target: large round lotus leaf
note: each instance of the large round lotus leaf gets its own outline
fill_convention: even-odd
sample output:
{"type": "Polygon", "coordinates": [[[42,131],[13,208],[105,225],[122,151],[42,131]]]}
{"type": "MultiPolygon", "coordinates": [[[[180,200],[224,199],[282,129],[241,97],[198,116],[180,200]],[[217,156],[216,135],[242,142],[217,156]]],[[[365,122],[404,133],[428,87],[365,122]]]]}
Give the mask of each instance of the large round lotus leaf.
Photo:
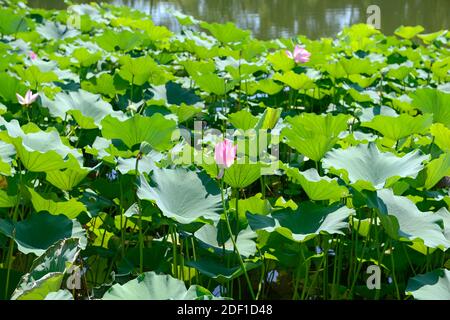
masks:
{"type": "MultiPolygon", "coordinates": [[[[397,233],[399,238],[415,242],[423,242],[426,247],[433,248],[437,248],[446,249],[450,247],[450,241],[445,238],[444,231],[440,225],[443,219],[440,215],[432,212],[421,212],[411,200],[405,197],[394,195],[393,191],[389,189],[384,189],[377,192],[378,199],[375,206],[382,215],[390,215],[395,217],[397,221],[397,233]]],[[[382,225],[385,221],[382,217],[382,225]]],[[[389,228],[391,226],[385,226],[389,228]]]]}
{"type": "Polygon", "coordinates": [[[87,212],[87,209],[84,204],[72,198],[67,201],[55,201],[51,199],[47,199],[42,196],[33,189],[31,188],[27,188],[31,196],[31,201],[34,208],[37,212],[46,211],[53,215],[57,215],[61,214],[66,216],[67,218],[72,219],[76,218],[79,214],[83,212],[87,212]]]}
{"type": "Polygon", "coordinates": [[[249,224],[253,230],[263,230],[269,232],[277,232],[290,239],[297,241],[306,241],[323,232],[330,234],[343,234],[342,229],[347,228],[348,224],[347,220],[355,211],[344,206],[335,205],[326,207],[320,206],[311,202],[302,202],[295,211],[289,209],[285,209],[267,216],[259,215],[247,214],[249,224]]]}
{"type": "Polygon", "coordinates": [[[425,188],[430,189],[434,187],[441,179],[447,176],[450,176],[450,152],[445,152],[447,153],[443,154],[438,158],[433,160],[425,166],[425,177],[426,175],[425,184],[425,188]]]}
{"type": "Polygon", "coordinates": [[[23,164],[29,171],[38,172],[43,172],[65,168],[69,165],[66,159],[75,160],[82,164],[83,155],[78,149],[74,149],[63,143],[62,139],[57,131],[53,129],[44,132],[34,125],[28,125],[21,128],[18,121],[14,120],[7,122],[2,118],[0,118],[0,125],[5,125],[7,136],[5,139],[9,139],[16,149],[17,154],[23,164]]]}
{"type": "Polygon", "coordinates": [[[162,151],[171,147],[172,143],[171,140],[176,128],[176,121],[168,120],[158,113],[150,117],[144,117],[138,114],[124,121],[121,121],[111,116],[107,116],[102,122],[102,133],[104,138],[113,139],[120,139],[130,148],[145,141],[149,143],[155,150],[162,151]]]}
{"type": "Polygon", "coordinates": [[[48,21],[44,24],[36,26],[36,31],[43,37],[48,40],[61,40],[74,37],[79,35],[81,33],[77,29],[71,28],[65,24],[61,24],[57,22],[48,21]]]}
{"type": "Polygon", "coordinates": [[[213,23],[208,23],[204,22],[200,24],[201,27],[210,31],[213,36],[218,40],[223,43],[228,43],[241,42],[249,38],[251,34],[251,32],[247,30],[243,30],[238,28],[235,24],[229,22],[225,24],[213,23]]]}
{"type": "Polygon", "coordinates": [[[228,115],[228,119],[231,124],[236,128],[238,129],[245,130],[253,129],[257,123],[258,122],[258,118],[252,115],[249,111],[245,110],[242,110],[235,113],[228,115]]]}
{"type": "Polygon", "coordinates": [[[6,143],[2,141],[0,141],[0,174],[5,175],[10,175],[11,173],[11,163],[16,153],[14,146],[8,143],[6,143]]]}
{"type": "Polygon", "coordinates": [[[46,296],[44,300],[74,300],[74,298],[71,292],[66,289],[62,289],[55,292],[51,292],[46,296]]]}
{"type": "Polygon", "coordinates": [[[391,153],[381,153],[373,142],[368,145],[363,144],[345,149],[336,149],[329,152],[322,161],[324,169],[329,169],[333,168],[337,170],[345,169],[347,177],[351,184],[359,181],[368,182],[376,189],[380,189],[384,187],[387,180],[394,177],[410,177],[415,178],[423,168],[422,162],[430,157],[426,155],[420,155],[419,151],[415,151],[407,154],[402,157],[398,157],[391,153]]]}
{"type": "MultiPolygon", "coordinates": [[[[232,241],[229,237],[228,231],[227,233],[226,241],[219,236],[219,229],[212,225],[206,224],[201,228],[194,233],[194,235],[196,238],[209,246],[219,249],[225,248],[226,251],[233,252],[234,250],[234,246],[232,241]]],[[[256,233],[249,228],[243,230],[238,234],[236,244],[240,254],[243,256],[248,257],[253,255],[257,252],[256,245],[254,240],[257,236],[256,233]]]]}
{"type": "Polygon", "coordinates": [[[80,89],[80,91],[64,93],[62,92],[55,95],[54,100],[48,100],[46,97],[42,96],[42,102],[43,106],[48,108],[52,116],[65,119],[66,114],[71,114],[82,129],[90,129],[101,128],[101,122],[106,116],[110,115],[121,120],[126,120],[125,115],[121,112],[113,110],[111,105],[102,99],[100,95],[93,94],[89,92],[80,89]]]}
{"type": "Polygon", "coordinates": [[[444,233],[445,238],[450,241],[450,212],[445,208],[441,208],[435,213],[437,214],[443,219],[444,233]]]}
{"type": "Polygon", "coordinates": [[[300,184],[308,196],[312,200],[335,200],[340,199],[346,197],[349,193],[348,189],[344,186],[339,185],[337,178],[332,179],[326,176],[320,177],[316,169],[312,168],[302,172],[295,168],[288,168],[286,172],[287,176],[291,178],[296,182],[300,184]]]}
{"type": "Polygon", "coordinates": [[[188,224],[202,217],[216,221],[220,218],[218,213],[221,207],[221,195],[216,183],[211,179],[202,173],[198,173],[179,168],[176,169],[155,169],[151,178],[155,186],[150,186],[145,177],[141,176],[140,183],[137,192],[138,197],[143,200],[155,201],[157,205],[165,216],[184,224],[188,224]]]}
{"type": "Polygon", "coordinates": [[[304,90],[311,89],[315,88],[314,80],[310,78],[305,74],[298,74],[292,71],[289,71],[285,73],[284,74],[276,73],[272,79],[277,80],[287,85],[293,89],[296,90],[304,90]]]}
{"type": "MultiPolygon", "coordinates": [[[[151,152],[145,155],[139,160],[138,167],[138,171],[141,173],[146,173],[148,174],[157,167],[156,163],[163,159],[164,155],[160,153],[153,150],[151,152]]],[[[123,174],[135,174],[136,166],[136,158],[130,158],[126,159],[119,157],[117,161],[118,166],[117,167],[118,171],[123,174]]]]}
{"type": "Polygon", "coordinates": [[[398,117],[398,115],[395,110],[389,107],[385,106],[374,106],[376,107],[368,108],[363,108],[361,111],[361,115],[360,113],[359,118],[362,123],[364,122],[368,122],[372,121],[375,117],[380,115],[392,117],[398,117]]]}
{"type": "Polygon", "coordinates": [[[414,92],[410,94],[411,98],[413,99],[412,103],[413,107],[418,108],[421,112],[433,114],[433,118],[434,122],[439,122],[450,128],[450,93],[446,93],[437,89],[425,88],[421,88],[423,89],[418,89],[414,92]]]}
{"type": "Polygon", "coordinates": [[[17,203],[19,199],[20,198],[16,195],[10,195],[4,190],[0,190],[0,208],[9,208],[14,207],[17,203]]]}
{"type": "Polygon", "coordinates": [[[443,269],[439,269],[428,273],[419,275],[409,279],[406,290],[406,295],[412,295],[415,299],[420,300],[450,300],[450,271],[443,269]]]}
{"type": "Polygon", "coordinates": [[[370,122],[362,123],[362,126],[366,127],[371,128],[379,132],[384,136],[395,141],[412,135],[417,133],[422,134],[426,132],[432,124],[433,118],[431,114],[420,115],[415,117],[413,117],[407,114],[402,114],[397,117],[393,117],[381,115],[375,116],[370,122]]]}
{"type": "Polygon", "coordinates": [[[418,25],[419,26],[402,26],[398,28],[395,30],[395,34],[400,37],[407,39],[411,39],[415,37],[417,35],[421,33],[425,30],[422,26],[418,25]]]}
{"type": "Polygon", "coordinates": [[[437,123],[432,125],[430,131],[434,138],[434,142],[442,151],[446,152],[450,152],[450,129],[439,123],[437,123]]]}
{"type": "Polygon", "coordinates": [[[261,174],[262,166],[260,163],[251,164],[253,163],[235,163],[230,167],[226,169],[223,178],[225,183],[226,183],[233,188],[241,189],[247,187],[260,178],[261,174]]]}
{"type": "Polygon", "coordinates": [[[325,153],[332,149],[338,140],[339,134],[347,129],[347,123],[349,116],[341,114],[337,116],[334,116],[330,114],[325,115],[320,115],[303,113],[303,114],[292,118],[288,117],[284,120],[292,127],[283,129],[282,134],[287,140],[287,144],[302,154],[315,161],[319,161],[323,157],[325,153]]]}
{"type": "Polygon", "coordinates": [[[125,285],[116,284],[109,289],[104,295],[102,299],[105,300],[194,300],[205,294],[198,294],[202,291],[205,293],[205,290],[197,290],[197,288],[193,286],[188,290],[187,290],[183,281],[174,278],[168,275],[159,275],[154,272],[147,272],[134,279],[124,284],[125,285]]]}
{"type": "Polygon", "coordinates": [[[84,179],[85,179],[90,172],[96,168],[92,168],[80,167],[79,168],[78,163],[73,163],[69,168],[62,170],[55,170],[46,172],[46,180],[56,187],[62,190],[66,191],[70,191],[76,186],[84,179]]]}
{"type": "Polygon", "coordinates": [[[61,286],[63,278],[67,271],[76,260],[81,250],[79,243],[79,239],[63,239],[52,245],[39,257],[33,262],[29,273],[25,274],[14,292],[11,299],[16,300],[42,300],[46,298],[50,292],[55,292],[59,290],[61,286]]]}
{"type": "Polygon", "coordinates": [[[15,225],[11,222],[6,220],[0,219],[0,232],[15,240],[20,251],[26,254],[32,253],[38,256],[42,255],[48,247],[57,241],[67,238],[75,238],[79,240],[81,248],[85,248],[87,241],[85,231],[77,220],[69,220],[66,216],[62,215],[55,216],[47,213],[40,213],[38,214],[32,214],[30,218],[16,223],[15,225]]]}

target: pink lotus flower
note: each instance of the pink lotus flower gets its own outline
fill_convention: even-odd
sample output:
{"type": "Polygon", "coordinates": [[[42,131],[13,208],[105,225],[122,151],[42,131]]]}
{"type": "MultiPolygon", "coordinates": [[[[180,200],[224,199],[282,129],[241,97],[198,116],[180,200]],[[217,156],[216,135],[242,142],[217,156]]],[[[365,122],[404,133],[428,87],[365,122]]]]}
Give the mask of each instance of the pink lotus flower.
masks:
{"type": "Polygon", "coordinates": [[[16,94],[19,104],[23,105],[24,106],[28,106],[35,102],[38,97],[38,94],[33,94],[31,90],[28,90],[25,95],[24,97],[23,97],[17,93],[16,94]]]}
{"type": "Polygon", "coordinates": [[[310,59],[311,53],[306,50],[298,45],[296,45],[293,52],[291,52],[287,50],[286,52],[287,56],[291,59],[294,59],[296,63],[305,63],[309,61],[310,59]]]}
{"type": "Polygon", "coordinates": [[[32,50],[29,54],[30,59],[33,60],[37,59],[38,55],[33,51],[32,50]]]}
{"type": "Polygon", "coordinates": [[[237,146],[232,143],[233,142],[225,138],[225,140],[216,144],[215,149],[215,153],[214,158],[216,162],[221,168],[220,172],[217,178],[220,179],[222,178],[224,171],[225,168],[229,168],[234,162],[237,152],[237,146]]]}

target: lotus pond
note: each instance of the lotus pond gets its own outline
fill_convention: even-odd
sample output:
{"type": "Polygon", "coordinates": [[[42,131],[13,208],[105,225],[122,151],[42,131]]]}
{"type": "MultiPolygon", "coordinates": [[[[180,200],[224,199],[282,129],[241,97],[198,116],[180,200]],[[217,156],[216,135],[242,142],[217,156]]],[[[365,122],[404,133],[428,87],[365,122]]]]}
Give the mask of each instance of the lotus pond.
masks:
{"type": "Polygon", "coordinates": [[[154,24],[147,14],[127,8],[103,4],[75,5],[64,11],[32,9],[20,2],[0,0],[0,297],[4,299],[294,299],[450,299],[450,33],[445,30],[429,34],[422,26],[399,26],[393,35],[385,35],[368,25],[358,24],[343,30],[336,37],[311,40],[302,35],[289,39],[259,40],[232,24],[205,23],[180,13],[173,13],[182,27],[179,33],[154,24]]]}

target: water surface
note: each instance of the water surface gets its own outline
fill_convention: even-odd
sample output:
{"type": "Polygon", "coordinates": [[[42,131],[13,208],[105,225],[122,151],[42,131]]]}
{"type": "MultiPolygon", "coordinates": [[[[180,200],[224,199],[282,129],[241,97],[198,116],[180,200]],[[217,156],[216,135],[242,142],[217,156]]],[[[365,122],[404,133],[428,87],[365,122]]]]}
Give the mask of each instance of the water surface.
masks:
{"type": "MultiPolygon", "coordinates": [[[[231,21],[243,28],[252,30],[255,36],[264,39],[282,37],[290,37],[300,33],[312,38],[329,37],[334,36],[344,27],[355,23],[366,22],[368,17],[367,8],[371,5],[378,5],[381,10],[381,30],[390,35],[399,25],[423,25],[428,33],[449,28],[450,18],[450,0],[111,0],[107,2],[119,5],[126,5],[150,13],[157,24],[165,25],[176,31],[179,27],[176,20],[169,13],[170,9],[174,9],[202,20],[213,22],[224,22],[231,21]]],[[[62,0],[29,0],[29,4],[36,7],[49,8],[65,8],[62,0]]],[[[93,1],[87,0],[85,1],[73,1],[79,3],[93,1]]]]}

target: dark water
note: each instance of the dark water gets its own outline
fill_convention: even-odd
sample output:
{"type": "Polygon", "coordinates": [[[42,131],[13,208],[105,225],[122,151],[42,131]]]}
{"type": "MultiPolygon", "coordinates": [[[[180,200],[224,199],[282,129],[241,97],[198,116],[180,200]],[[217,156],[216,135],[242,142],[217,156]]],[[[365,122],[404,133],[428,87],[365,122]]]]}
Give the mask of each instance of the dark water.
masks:
{"type": "MultiPolygon", "coordinates": [[[[423,25],[428,33],[449,28],[450,18],[450,0],[111,0],[106,2],[133,7],[151,14],[156,23],[169,26],[173,30],[177,30],[178,26],[176,20],[168,14],[169,9],[175,9],[202,20],[213,22],[224,22],[231,21],[243,28],[252,30],[256,37],[263,38],[289,37],[298,34],[303,34],[313,38],[336,35],[344,27],[355,23],[366,22],[368,17],[367,8],[371,5],[377,5],[380,9],[381,30],[390,35],[400,25],[423,25]]],[[[62,0],[28,0],[31,6],[46,8],[65,8],[62,0]]],[[[73,1],[80,3],[93,1],[73,1]]]]}

